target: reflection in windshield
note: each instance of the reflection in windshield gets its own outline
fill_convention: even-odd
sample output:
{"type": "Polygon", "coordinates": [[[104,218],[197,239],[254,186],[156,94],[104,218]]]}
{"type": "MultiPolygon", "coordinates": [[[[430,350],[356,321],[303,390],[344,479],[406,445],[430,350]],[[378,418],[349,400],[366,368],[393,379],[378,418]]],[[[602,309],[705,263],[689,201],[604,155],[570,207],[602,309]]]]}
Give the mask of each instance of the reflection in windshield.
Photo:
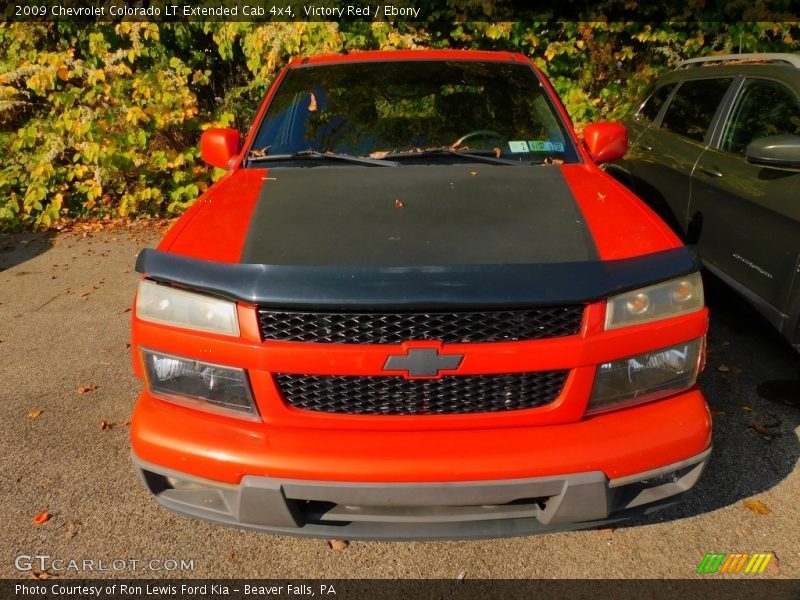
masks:
{"type": "Polygon", "coordinates": [[[273,99],[252,148],[259,155],[290,155],[302,151],[327,152],[365,157],[450,147],[462,151],[489,151],[499,158],[541,162],[545,157],[574,162],[576,154],[564,131],[563,125],[529,65],[493,62],[455,61],[398,61],[331,64],[296,68],[289,71],[273,99]]]}

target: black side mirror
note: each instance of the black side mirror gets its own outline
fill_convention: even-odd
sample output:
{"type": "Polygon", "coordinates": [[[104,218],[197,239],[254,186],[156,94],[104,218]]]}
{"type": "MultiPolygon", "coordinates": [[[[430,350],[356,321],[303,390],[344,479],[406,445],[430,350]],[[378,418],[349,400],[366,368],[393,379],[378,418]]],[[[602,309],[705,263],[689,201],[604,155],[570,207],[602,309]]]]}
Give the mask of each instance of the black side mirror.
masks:
{"type": "Polygon", "coordinates": [[[749,144],[746,149],[746,160],[753,164],[776,168],[800,169],[800,136],[792,135],[776,135],[756,139],[749,144]]]}

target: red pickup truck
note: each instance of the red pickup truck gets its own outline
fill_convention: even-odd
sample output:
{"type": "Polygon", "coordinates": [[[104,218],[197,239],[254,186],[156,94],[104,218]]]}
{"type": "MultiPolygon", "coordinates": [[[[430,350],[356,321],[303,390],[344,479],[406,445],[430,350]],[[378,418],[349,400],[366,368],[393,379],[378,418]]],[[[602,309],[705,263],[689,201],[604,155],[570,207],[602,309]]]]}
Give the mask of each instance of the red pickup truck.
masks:
{"type": "Polygon", "coordinates": [[[133,314],[132,363],[143,384],[131,427],[132,458],[147,487],[164,507],[199,518],[269,532],[350,539],[444,539],[507,536],[602,525],[650,512],[674,501],[697,481],[710,453],[711,419],[695,378],[704,365],[707,316],[696,258],[646,205],[596,166],[624,155],[628,135],[619,124],[588,125],[580,139],[547,78],[524,55],[473,51],[395,51],[294,59],[276,78],[245,140],[234,130],[210,129],[201,138],[203,159],[228,171],[176,223],[156,249],[143,249],[136,262],[141,278],[133,314]]]}

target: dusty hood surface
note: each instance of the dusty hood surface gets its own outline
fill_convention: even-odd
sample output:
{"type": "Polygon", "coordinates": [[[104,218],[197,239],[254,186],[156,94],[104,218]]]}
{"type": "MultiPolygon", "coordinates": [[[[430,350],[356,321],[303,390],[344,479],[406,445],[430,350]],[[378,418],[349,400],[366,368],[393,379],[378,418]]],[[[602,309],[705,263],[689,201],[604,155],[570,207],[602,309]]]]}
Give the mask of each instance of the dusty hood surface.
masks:
{"type": "Polygon", "coordinates": [[[240,263],[275,265],[360,266],[396,266],[506,264],[534,264],[596,260],[598,256],[588,227],[558,166],[530,167],[475,165],[400,166],[395,168],[343,166],[273,169],[263,181],[242,246],[240,263]]]}

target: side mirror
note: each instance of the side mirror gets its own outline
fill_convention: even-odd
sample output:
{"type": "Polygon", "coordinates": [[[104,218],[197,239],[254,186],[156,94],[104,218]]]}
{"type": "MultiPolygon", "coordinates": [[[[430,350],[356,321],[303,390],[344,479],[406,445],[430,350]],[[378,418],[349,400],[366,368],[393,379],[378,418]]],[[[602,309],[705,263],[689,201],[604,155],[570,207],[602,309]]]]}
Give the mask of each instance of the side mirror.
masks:
{"type": "Polygon", "coordinates": [[[749,163],[776,168],[800,169],[800,136],[790,135],[776,135],[756,139],[749,144],[746,149],[746,158],[749,163]]]}
{"type": "Polygon", "coordinates": [[[628,136],[627,129],[620,123],[595,123],[587,126],[584,131],[584,142],[594,161],[599,164],[605,163],[620,159],[625,155],[628,149],[628,136]]]}
{"type": "Polygon", "coordinates": [[[204,161],[213,166],[227,169],[232,158],[238,155],[240,151],[241,143],[239,132],[233,129],[211,128],[202,133],[200,144],[201,154],[204,161]]]}

